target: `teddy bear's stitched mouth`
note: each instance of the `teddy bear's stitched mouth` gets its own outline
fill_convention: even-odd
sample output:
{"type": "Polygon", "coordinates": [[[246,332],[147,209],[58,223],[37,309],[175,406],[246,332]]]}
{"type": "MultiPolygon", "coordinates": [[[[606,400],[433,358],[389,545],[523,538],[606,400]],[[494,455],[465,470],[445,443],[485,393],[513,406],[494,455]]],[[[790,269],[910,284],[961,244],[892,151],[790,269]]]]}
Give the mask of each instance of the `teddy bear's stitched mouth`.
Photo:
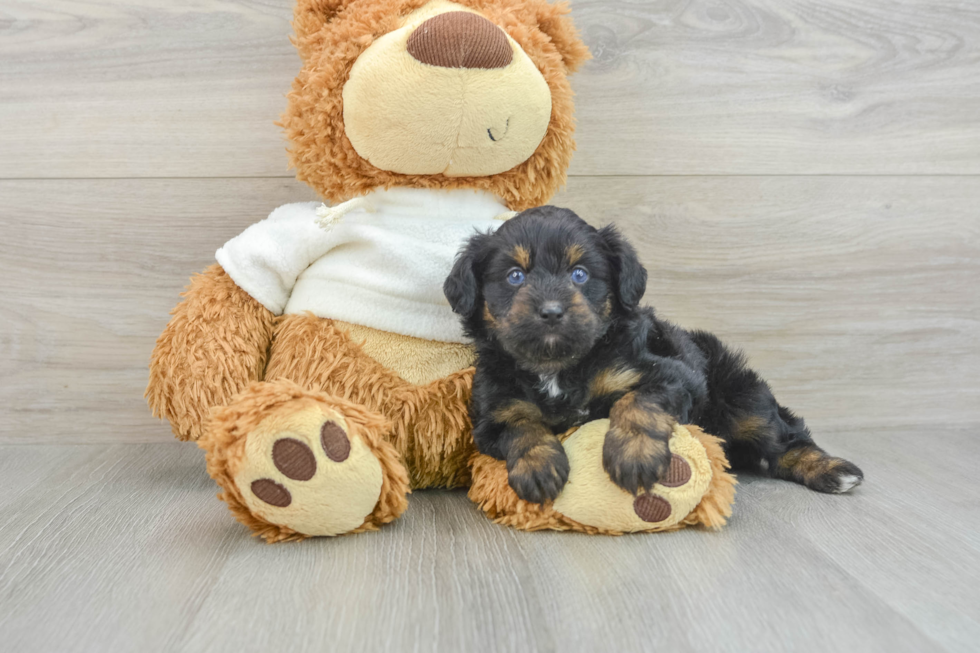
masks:
{"type": "Polygon", "coordinates": [[[509,130],[510,117],[506,121],[504,129],[501,134],[500,130],[497,130],[497,134],[495,135],[493,127],[488,128],[487,131],[489,138],[494,142],[499,142],[505,138],[509,130]]]}

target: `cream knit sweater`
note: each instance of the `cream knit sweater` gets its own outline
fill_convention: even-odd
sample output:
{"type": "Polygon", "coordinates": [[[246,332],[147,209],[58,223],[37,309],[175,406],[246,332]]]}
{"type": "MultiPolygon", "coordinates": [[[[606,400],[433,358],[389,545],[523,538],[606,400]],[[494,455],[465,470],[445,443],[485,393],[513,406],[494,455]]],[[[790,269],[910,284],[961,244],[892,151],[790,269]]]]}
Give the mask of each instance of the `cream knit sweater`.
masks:
{"type": "Polygon", "coordinates": [[[273,211],[268,218],[251,226],[216,252],[216,259],[229,276],[244,290],[274,314],[294,314],[309,311],[318,316],[346,321],[385,331],[437,341],[465,342],[458,319],[452,312],[441,290],[460,246],[477,231],[493,231],[508,214],[506,206],[489,193],[470,190],[433,190],[399,188],[379,190],[328,210],[317,202],[287,204],[273,211]]]}

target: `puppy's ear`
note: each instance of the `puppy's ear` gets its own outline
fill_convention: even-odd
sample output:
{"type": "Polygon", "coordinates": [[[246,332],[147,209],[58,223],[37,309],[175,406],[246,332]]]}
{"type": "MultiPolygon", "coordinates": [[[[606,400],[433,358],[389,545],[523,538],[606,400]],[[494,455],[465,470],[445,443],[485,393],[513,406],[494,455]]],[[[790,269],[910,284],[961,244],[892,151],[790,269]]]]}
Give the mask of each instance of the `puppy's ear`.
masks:
{"type": "Polygon", "coordinates": [[[480,288],[481,268],[487,252],[491,237],[487,234],[480,233],[471,237],[464,249],[458,254],[451,272],[444,283],[444,293],[454,312],[464,317],[469,317],[473,315],[477,307],[480,288]]]}
{"type": "Polygon", "coordinates": [[[639,302],[645,292],[647,280],[647,271],[640,263],[635,249],[627,242],[623,238],[615,227],[609,225],[599,230],[598,234],[607,250],[607,256],[613,272],[615,293],[621,305],[627,308],[634,308],[639,302]]]}

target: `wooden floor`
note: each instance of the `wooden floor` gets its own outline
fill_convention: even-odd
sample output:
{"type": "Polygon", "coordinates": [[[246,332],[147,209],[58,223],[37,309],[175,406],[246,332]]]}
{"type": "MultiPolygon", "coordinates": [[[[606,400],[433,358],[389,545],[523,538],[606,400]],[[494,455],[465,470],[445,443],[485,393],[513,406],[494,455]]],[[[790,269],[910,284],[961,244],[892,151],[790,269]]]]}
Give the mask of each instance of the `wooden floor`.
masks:
{"type": "Polygon", "coordinates": [[[980,637],[980,495],[975,479],[980,440],[977,428],[941,432],[889,430],[887,441],[847,432],[822,434],[826,446],[863,464],[869,481],[851,496],[820,496],[788,483],[744,476],[731,527],[717,534],[693,530],[655,536],[598,537],[555,533],[521,533],[492,524],[459,492],[416,492],[403,519],[379,532],[272,547],[249,537],[214,498],[214,485],[204,472],[201,451],[185,444],[11,445],[0,447],[0,630],[7,651],[205,651],[211,653],[261,650],[474,651],[880,651],[885,652],[976,651],[980,637]]]}
{"type": "Polygon", "coordinates": [[[417,492],[405,517],[381,532],[274,547],[255,542],[218,501],[196,447],[172,442],[168,427],[150,418],[142,396],[149,353],[189,275],[211,263],[216,248],[282,203],[313,198],[291,175],[275,120],[300,63],[288,41],[290,0],[0,0],[0,651],[354,650],[419,651],[980,651],[980,319],[980,5],[970,0],[572,0],[573,14],[595,58],[575,78],[579,145],[568,186],[556,199],[596,224],[617,222],[637,245],[651,276],[646,301],[685,326],[709,328],[746,351],[783,401],[808,417],[819,442],[863,466],[869,480],[851,496],[828,498],[785,483],[744,476],[729,529],[619,538],[516,532],[489,524],[460,493],[417,492]]]}

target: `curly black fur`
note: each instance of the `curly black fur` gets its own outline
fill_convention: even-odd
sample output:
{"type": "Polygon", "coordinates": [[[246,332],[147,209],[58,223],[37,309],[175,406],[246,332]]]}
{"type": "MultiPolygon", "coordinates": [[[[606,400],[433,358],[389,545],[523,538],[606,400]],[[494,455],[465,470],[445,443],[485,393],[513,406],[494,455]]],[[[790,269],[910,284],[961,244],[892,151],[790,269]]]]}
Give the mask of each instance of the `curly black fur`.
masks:
{"type": "Polygon", "coordinates": [[[747,366],[743,356],[726,348],[716,336],[703,331],[687,331],[657,317],[652,308],[637,306],[646,289],[647,274],[631,245],[611,226],[596,230],[567,209],[546,206],[525,211],[502,225],[494,234],[476,234],[460,253],[443,291],[478,349],[471,410],[476,447],[483,453],[506,461],[511,485],[520,497],[533,503],[554,500],[568,478],[568,461],[556,435],[593,419],[611,419],[603,450],[603,466],[617,485],[633,493],[650,489],[670,464],[667,441],[675,422],[692,423],[722,438],[733,466],[767,470],[770,476],[792,480],[823,492],[844,492],[864,479],[860,468],[845,460],[829,456],[815,445],[802,418],[777,403],[767,383],[747,366]]]}

